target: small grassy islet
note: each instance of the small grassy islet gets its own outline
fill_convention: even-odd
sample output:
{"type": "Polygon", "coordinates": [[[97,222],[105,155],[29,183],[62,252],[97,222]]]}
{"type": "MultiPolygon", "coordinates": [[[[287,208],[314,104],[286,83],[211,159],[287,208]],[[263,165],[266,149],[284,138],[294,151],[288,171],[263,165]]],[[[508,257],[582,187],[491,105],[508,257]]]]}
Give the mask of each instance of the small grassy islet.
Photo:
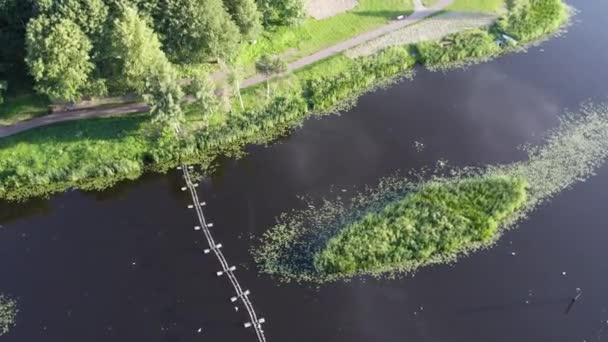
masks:
{"type": "Polygon", "coordinates": [[[420,267],[454,261],[458,258],[481,248],[487,248],[497,241],[505,230],[514,227],[539,205],[573,185],[590,177],[608,159],[608,105],[596,105],[584,104],[578,112],[565,114],[559,127],[549,132],[543,145],[526,147],[528,160],[505,165],[496,165],[483,168],[449,169],[441,168],[436,175],[416,175],[408,177],[389,177],[381,180],[378,186],[359,193],[350,200],[325,200],[319,205],[309,204],[308,208],[280,215],[276,226],[267,231],[252,252],[261,271],[284,281],[326,282],[361,275],[395,275],[414,271],[420,267]]]}

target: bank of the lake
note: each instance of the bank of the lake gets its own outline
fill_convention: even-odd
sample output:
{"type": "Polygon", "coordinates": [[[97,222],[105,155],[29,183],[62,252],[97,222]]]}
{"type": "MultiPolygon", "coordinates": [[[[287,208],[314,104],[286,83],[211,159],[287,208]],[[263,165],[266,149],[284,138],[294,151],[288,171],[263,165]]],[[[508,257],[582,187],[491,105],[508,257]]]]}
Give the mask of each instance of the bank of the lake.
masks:
{"type": "Polygon", "coordinates": [[[479,61],[513,51],[558,32],[568,20],[568,7],[560,0],[534,0],[513,8],[493,26],[484,30],[477,29],[459,33],[446,37],[440,42],[427,42],[414,45],[388,48],[374,56],[350,59],[340,54],[274,82],[275,92],[270,100],[261,96],[259,87],[248,89],[243,94],[246,106],[244,111],[232,109],[228,114],[217,113],[207,122],[200,121],[195,108],[190,108],[184,128],[187,133],[178,139],[169,132],[160,132],[144,115],[129,117],[90,120],[60,124],[31,131],[0,141],[0,199],[20,200],[75,188],[86,190],[104,189],[122,180],[139,178],[144,172],[164,172],[182,162],[199,163],[208,168],[219,155],[238,156],[245,145],[267,143],[301,124],[306,117],[334,112],[348,107],[362,94],[408,75],[416,63],[434,67],[445,67],[479,61]],[[496,43],[504,33],[519,40],[518,46],[500,46],[496,43]]]}

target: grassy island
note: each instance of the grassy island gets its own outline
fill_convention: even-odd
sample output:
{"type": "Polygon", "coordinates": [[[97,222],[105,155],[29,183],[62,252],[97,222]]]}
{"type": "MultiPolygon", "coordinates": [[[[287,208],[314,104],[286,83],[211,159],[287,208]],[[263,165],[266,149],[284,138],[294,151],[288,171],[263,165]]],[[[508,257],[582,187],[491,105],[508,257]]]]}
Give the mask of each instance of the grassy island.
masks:
{"type": "Polygon", "coordinates": [[[372,212],[346,227],[336,236],[330,239],[325,247],[317,253],[314,260],[315,267],[319,273],[350,275],[369,272],[375,273],[404,267],[408,264],[423,263],[429,259],[456,253],[465,246],[475,243],[486,243],[493,239],[504,219],[515,213],[526,203],[526,181],[504,177],[490,177],[465,180],[453,183],[432,183],[423,185],[420,190],[384,207],[380,212],[372,212]]]}
{"type": "MultiPolygon", "coordinates": [[[[512,5],[498,13],[499,17],[492,25],[451,34],[437,41],[388,46],[370,55],[353,58],[339,54],[272,80],[268,91],[264,83],[241,91],[226,90],[234,95],[228,106],[215,104],[212,111],[208,102],[184,106],[181,122],[183,134],[177,139],[169,128],[161,128],[145,114],[86,120],[57,124],[0,139],[0,199],[17,200],[73,189],[93,190],[106,188],[121,180],[137,178],[145,172],[165,172],[178,164],[180,160],[209,166],[217,156],[238,156],[245,144],[268,142],[298,126],[308,117],[337,111],[352,105],[359,95],[408,75],[416,63],[432,67],[447,67],[481,61],[522,48],[557,32],[568,20],[568,9],[562,0],[518,0],[508,2],[512,5]],[[518,41],[517,45],[499,44],[504,33],[518,41]]],[[[268,37],[290,37],[289,30],[301,30],[297,27],[290,29],[285,26],[263,34],[259,45],[245,48],[236,59],[243,60],[245,72],[252,69],[251,60],[267,50],[276,53],[293,44],[273,45],[268,37]]],[[[388,22],[394,13],[408,11],[412,7],[404,1],[389,2],[395,7],[374,5],[374,0],[363,1],[367,9],[380,9],[383,16],[366,20],[368,29],[388,22]]],[[[146,85],[131,72],[130,78],[117,80],[115,87],[141,87],[146,85]]],[[[146,32],[145,22],[132,19],[115,22],[116,27],[123,30],[139,24],[139,32],[146,32]]],[[[364,12],[346,13],[319,21],[319,25],[329,25],[340,17],[351,22],[364,12]]],[[[303,48],[308,53],[330,43],[308,39],[303,48]]],[[[162,70],[169,68],[167,58],[159,52],[155,56],[155,68],[162,70]]],[[[470,10],[478,2],[456,0],[454,10],[470,10]]],[[[173,99],[180,92],[169,87],[157,87],[149,91],[174,93],[165,94],[173,99]]],[[[186,76],[192,75],[195,64],[185,64],[178,68],[186,76]]],[[[351,37],[358,32],[341,32],[334,40],[351,37]]],[[[155,101],[171,108],[173,101],[155,101]]],[[[162,80],[175,78],[170,72],[168,77],[155,77],[162,80]]],[[[314,25],[313,19],[306,19],[305,25],[314,25]]],[[[70,22],[65,29],[76,30],[70,22]]],[[[168,36],[162,41],[171,46],[168,36]]]]}
{"type": "Polygon", "coordinates": [[[527,146],[528,160],[505,165],[493,165],[482,168],[454,169],[441,164],[436,174],[423,174],[412,177],[389,177],[381,180],[378,186],[358,193],[348,200],[339,198],[317,202],[309,201],[304,209],[285,213],[278,218],[275,226],[266,231],[252,252],[261,271],[285,281],[323,282],[348,278],[359,275],[391,275],[416,271],[419,267],[455,261],[459,257],[479,249],[489,247],[496,242],[505,230],[513,227],[542,203],[579,182],[586,180],[608,159],[608,105],[585,105],[577,112],[563,116],[560,126],[548,133],[542,146],[527,146]]]}

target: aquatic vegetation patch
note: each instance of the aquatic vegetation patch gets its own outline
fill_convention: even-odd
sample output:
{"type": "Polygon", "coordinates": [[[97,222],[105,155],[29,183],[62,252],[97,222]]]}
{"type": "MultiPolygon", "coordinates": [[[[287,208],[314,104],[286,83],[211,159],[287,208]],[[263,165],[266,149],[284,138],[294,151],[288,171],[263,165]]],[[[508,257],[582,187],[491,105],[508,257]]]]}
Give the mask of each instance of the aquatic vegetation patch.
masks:
{"type": "Polygon", "coordinates": [[[557,128],[547,133],[544,143],[538,146],[525,146],[528,156],[527,160],[506,165],[489,166],[482,168],[451,169],[443,165],[433,172],[412,173],[407,177],[392,176],[381,180],[378,186],[366,189],[348,200],[341,199],[325,200],[316,205],[309,201],[308,208],[284,214],[279,217],[277,225],[267,231],[252,252],[261,271],[284,281],[324,282],[367,274],[393,276],[413,271],[422,266],[450,262],[473,251],[491,246],[505,230],[514,227],[536,207],[574,184],[590,178],[608,157],[608,105],[584,105],[578,112],[565,114],[557,128]],[[455,195],[458,185],[476,185],[479,190],[462,192],[462,196],[455,195]],[[463,224],[472,212],[482,225],[463,224]],[[438,195],[440,206],[434,206],[433,196],[427,197],[427,192],[438,195]],[[473,211],[493,203],[497,211],[489,210],[473,211]],[[443,195],[449,193],[450,205],[444,206],[443,195]],[[445,231],[445,227],[456,228],[453,232],[445,231]]]}
{"type": "Polygon", "coordinates": [[[16,301],[4,295],[0,294],[0,336],[1,336],[9,332],[10,329],[15,325],[17,312],[17,305],[16,301]]]}
{"type": "Polygon", "coordinates": [[[526,200],[526,184],[524,180],[501,176],[466,179],[455,182],[432,182],[425,184],[417,191],[408,195],[404,199],[390,204],[378,212],[369,213],[360,220],[346,227],[336,236],[330,239],[324,249],[315,255],[314,260],[315,269],[321,273],[349,275],[364,272],[380,272],[413,263],[423,262],[436,254],[457,253],[459,249],[472,243],[483,243],[491,240],[502,221],[522,207],[526,200]]]}

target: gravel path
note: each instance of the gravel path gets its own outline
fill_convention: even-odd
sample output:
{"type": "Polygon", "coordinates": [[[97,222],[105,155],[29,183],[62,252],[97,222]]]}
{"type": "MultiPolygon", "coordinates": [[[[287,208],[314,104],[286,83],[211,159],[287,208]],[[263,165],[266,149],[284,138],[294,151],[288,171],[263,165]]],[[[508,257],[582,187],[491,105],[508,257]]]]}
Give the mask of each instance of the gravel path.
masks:
{"type": "Polygon", "coordinates": [[[357,46],[345,52],[346,56],[353,58],[372,55],[388,47],[395,46],[401,46],[424,41],[432,41],[439,40],[448,35],[462,31],[480,27],[487,27],[496,21],[497,15],[493,14],[472,12],[449,11],[444,13],[434,16],[416,25],[408,26],[357,46]]]}
{"type": "MultiPolygon", "coordinates": [[[[454,0],[440,0],[432,8],[425,8],[422,4],[421,0],[413,0],[415,5],[415,11],[409,16],[402,20],[392,22],[377,29],[366,32],[356,37],[319,51],[318,52],[289,64],[287,69],[295,70],[311,64],[347,50],[396,30],[415,23],[436,13],[453,3],[454,0]]],[[[0,138],[9,136],[34,128],[61,122],[98,117],[146,112],[150,108],[142,103],[137,103],[103,109],[95,108],[84,109],[64,112],[58,112],[48,115],[36,118],[9,126],[0,126],[0,138]]],[[[267,80],[267,76],[257,75],[242,82],[240,87],[245,88],[258,84],[267,80]]]]}

